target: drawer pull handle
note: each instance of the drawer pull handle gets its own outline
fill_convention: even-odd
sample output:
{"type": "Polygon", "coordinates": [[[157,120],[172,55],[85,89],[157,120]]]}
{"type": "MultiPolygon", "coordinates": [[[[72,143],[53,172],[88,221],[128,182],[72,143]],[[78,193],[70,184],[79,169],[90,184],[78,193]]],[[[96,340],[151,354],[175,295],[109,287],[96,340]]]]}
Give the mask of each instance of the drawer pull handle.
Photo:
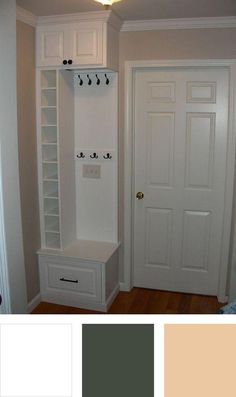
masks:
{"type": "Polygon", "coordinates": [[[78,283],[78,280],[73,280],[62,278],[60,278],[60,281],[72,283],[78,283]]]}

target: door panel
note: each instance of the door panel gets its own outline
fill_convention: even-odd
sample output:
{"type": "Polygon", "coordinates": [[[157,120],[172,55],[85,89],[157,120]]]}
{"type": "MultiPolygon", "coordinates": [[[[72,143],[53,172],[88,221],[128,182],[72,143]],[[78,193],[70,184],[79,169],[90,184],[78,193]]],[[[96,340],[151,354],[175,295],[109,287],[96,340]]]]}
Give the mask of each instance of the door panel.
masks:
{"type": "Polygon", "coordinates": [[[149,82],[148,85],[149,94],[148,92],[149,100],[149,102],[161,102],[159,103],[167,102],[165,103],[171,102],[175,102],[175,82],[149,82]]]}
{"type": "Polygon", "coordinates": [[[165,70],[140,70],[135,73],[135,108],[134,127],[135,133],[134,178],[134,286],[216,295],[217,291],[221,253],[221,246],[224,211],[225,184],[228,132],[228,70],[217,68],[170,68],[165,70]],[[135,194],[138,190],[144,192],[144,200],[135,200],[135,194]]]}
{"type": "Polygon", "coordinates": [[[148,115],[147,150],[148,150],[147,155],[148,166],[147,167],[147,185],[160,185],[171,186],[173,179],[173,175],[174,135],[174,113],[149,113],[148,115]]]}
{"type": "Polygon", "coordinates": [[[187,103],[216,103],[216,82],[187,82],[187,103]]]}
{"type": "Polygon", "coordinates": [[[210,189],[212,185],[214,153],[215,129],[215,114],[205,113],[188,113],[187,118],[186,159],[186,181],[185,188],[192,187],[199,188],[206,188],[210,189]]]}
{"type": "Polygon", "coordinates": [[[211,215],[209,212],[185,211],[184,216],[183,244],[183,250],[182,269],[189,270],[204,271],[208,271],[209,238],[211,222],[211,215]]]}
{"type": "Polygon", "coordinates": [[[171,239],[172,217],[172,211],[170,210],[148,208],[146,215],[146,236],[147,238],[146,243],[147,249],[146,266],[150,266],[169,267],[170,263],[171,245],[170,246],[171,239]]]}

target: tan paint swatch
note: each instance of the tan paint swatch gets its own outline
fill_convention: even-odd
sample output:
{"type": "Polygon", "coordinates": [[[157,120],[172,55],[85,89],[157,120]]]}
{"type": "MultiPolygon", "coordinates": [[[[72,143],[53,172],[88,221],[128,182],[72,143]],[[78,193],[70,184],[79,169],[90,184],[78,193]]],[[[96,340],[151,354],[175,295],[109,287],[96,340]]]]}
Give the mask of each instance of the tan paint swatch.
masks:
{"type": "Polygon", "coordinates": [[[235,397],[235,374],[236,352],[236,325],[165,325],[165,397],[220,397],[224,396],[231,397],[235,397]]]}

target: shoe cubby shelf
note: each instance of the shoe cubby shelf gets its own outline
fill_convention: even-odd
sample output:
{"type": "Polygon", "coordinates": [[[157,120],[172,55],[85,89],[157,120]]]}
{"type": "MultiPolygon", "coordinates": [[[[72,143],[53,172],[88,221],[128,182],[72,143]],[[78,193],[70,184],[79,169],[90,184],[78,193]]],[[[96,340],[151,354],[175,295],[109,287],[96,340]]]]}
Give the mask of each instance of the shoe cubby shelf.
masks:
{"type": "Polygon", "coordinates": [[[56,126],[41,126],[41,136],[42,144],[57,144],[57,130],[56,126]]]}
{"type": "Polygon", "coordinates": [[[46,89],[41,91],[41,106],[44,107],[56,107],[57,102],[56,97],[56,90],[54,89],[49,89],[51,90],[46,89]]]}
{"type": "Polygon", "coordinates": [[[56,90],[57,88],[57,78],[56,71],[54,70],[43,70],[41,76],[41,88],[44,89],[52,89],[52,88],[56,90]]]}

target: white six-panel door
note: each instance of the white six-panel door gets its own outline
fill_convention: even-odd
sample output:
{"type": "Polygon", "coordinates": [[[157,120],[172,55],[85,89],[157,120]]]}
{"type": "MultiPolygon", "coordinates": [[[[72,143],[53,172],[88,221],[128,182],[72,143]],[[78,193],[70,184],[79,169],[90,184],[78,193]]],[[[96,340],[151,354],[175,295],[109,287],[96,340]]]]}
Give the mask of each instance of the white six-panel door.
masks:
{"type": "Polygon", "coordinates": [[[223,224],[228,130],[228,73],[226,69],[221,68],[171,68],[173,69],[144,70],[136,71],[135,78],[134,134],[135,139],[134,171],[135,175],[134,186],[135,190],[133,199],[135,203],[134,224],[134,285],[140,287],[216,295],[218,286],[223,224]],[[138,201],[135,196],[137,192],[144,192],[144,198],[138,201]]]}

